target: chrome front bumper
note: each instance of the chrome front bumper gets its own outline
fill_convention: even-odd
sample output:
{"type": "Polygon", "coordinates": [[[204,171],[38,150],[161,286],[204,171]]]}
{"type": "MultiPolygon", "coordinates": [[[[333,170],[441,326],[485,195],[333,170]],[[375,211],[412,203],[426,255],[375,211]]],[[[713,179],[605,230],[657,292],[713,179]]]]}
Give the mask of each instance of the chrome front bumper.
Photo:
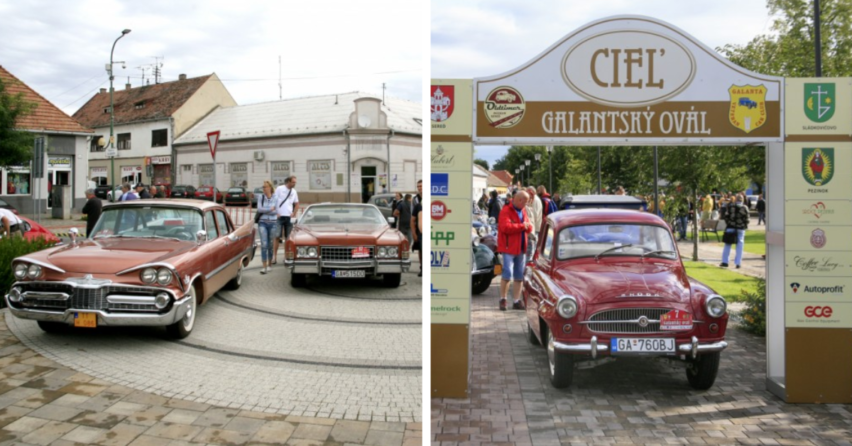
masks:
{"type": "Polygon", "coordinates": [[[59,322],[74,325],[74,314],[78,312],[91,313],[97,313],[97,326],[167,326],[182,320],[190,306],[191,295],[187,295],[174,302],[170,310],[165,313],[118,313],[101,310],[82,310],[70,309],[59,311],[40,310],[25,308],[15,308],[10,301],[8,295],[5,295],[6,304],[12,314],[17,318],[41,321],[59,322]]]}
{"type": "MultiPolygon", "coordinates": [[[[609,351],[609,345],[605,343],[598,343],[597,336],[593,336],[589,343],[570,344],[558,342],[554,342],[554,346],[557,351],[568,353],[581,353],[590,354],[594,360],[597,356],[598,352],[605,352],[609,351]]],[[[696,337],[692,337],[691,342],[677,345],[676,349],[678,353],[689,354],[693,358],[702,353],[719,352],[725,349],[728,345],[726,341],[721,341],[710,343],[701,344],[696,337]]]]}
{"type": "Polygon", "coordinates": [[[294,273],[299,274],[303,274],[322,275],[322,269],[333,270],[366,270],[368,274],[397,274],[409,271],[411,263],[411,259],[370,259],[356,262],[339,262],[316,260],[285,260],[284,265],[294,273]]]}

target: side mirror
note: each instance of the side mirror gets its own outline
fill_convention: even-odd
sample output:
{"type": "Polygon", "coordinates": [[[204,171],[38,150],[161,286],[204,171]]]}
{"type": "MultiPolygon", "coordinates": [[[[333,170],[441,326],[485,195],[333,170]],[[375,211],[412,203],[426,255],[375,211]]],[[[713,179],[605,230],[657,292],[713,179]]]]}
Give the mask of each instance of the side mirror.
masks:
{"type": "Polygon", "coordinates": [[[207,241],[207,232],[203,230],[199,230],[196,234],[196,241],[197,245],[201,245],[207,241]]]}
{"type": "Polygon", "coordinates": [[[387,217],[387,219],[388,223],[392,225],[394,224],[396,220],[395,217],[390,216],[392,217],[387,217]]]}

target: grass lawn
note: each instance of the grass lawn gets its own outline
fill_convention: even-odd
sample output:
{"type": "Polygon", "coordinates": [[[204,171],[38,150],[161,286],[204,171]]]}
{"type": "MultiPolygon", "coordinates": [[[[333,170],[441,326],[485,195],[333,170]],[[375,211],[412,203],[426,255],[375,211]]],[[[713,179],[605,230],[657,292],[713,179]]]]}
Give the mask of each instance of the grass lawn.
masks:
{"type": "MultiPolygon", "coordinates": [[[[746,230],[744,251],[752,254],[763,255],[766,253],[765,240],[765,231],[758,231],[746,230]]],[[[719,242],[718,246],[722,247],[725,245],[719,242]]]]}
{"type": "Polygon", "coordinates": [[[743,275],[726,269],[700,262],[684,261],[688,276],[700,281],[707,285],[730,302],[740,300],[741,289],[750,292],[755,292],[757,287],[758,279],[753,277],[743,275]]]}

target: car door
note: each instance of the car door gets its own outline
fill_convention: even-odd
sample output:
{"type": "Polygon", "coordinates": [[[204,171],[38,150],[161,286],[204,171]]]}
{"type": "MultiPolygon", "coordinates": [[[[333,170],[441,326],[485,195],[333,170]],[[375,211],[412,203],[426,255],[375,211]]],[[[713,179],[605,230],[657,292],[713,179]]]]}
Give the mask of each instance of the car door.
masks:
{"type": "Polygon", "coordinates": [[[547,293],[542,275],[551,273],[550,272],[554,254],[553,250],[554,246],[554,229],[549,223],[545,223],[540,234],[544,234],[542,242],[538,244],[531,266],[526,268],[527,279],[526,283],[529,285],[525,289],[527,295],[526,308],[531,327],[539,333],[541,333],[540,320],[538,316],[538,310],[547,293]]]}
{"type": "Polygon", "coordinates": [[[226,284],[230,278],[227,274],[222,272],[226,265],[227,257],[227,253],[225,243],[225,238],[220,235],[216,221],[214,210],[207,210],[204,216],[205,229],[208,235],[208,239],[205,253],[206,258],[205,267],[205,294],[207,299],[226,284]]]}
{"type": "Polygon", "coordinates": [[[222,273],[231,278],[235,277],[239,268],[239,260],[242,255],[242,244],[237,235],[235,229],[225,213],[222,209],[216,209],[215,214],[220,236],[224,238],[224,250],[226,253],[225,259],[226,265],[222,273]]]}

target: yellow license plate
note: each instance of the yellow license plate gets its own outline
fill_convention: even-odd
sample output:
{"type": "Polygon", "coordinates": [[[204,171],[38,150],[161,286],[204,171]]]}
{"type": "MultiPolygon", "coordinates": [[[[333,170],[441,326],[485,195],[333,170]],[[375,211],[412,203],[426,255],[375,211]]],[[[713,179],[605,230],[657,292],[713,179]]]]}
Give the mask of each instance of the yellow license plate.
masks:
{"type": "Polygon", "coordinates": [[[502,265],[495,265],[494,268],[494,272],[495,276],[503,274],[502,273],[502,265]]]}
{"type": "Polygon", "coordinates": [[[97,313],[79,313],[75,313],[74,322],[74,327],[95,328],[97,327],[97,313]]]}

